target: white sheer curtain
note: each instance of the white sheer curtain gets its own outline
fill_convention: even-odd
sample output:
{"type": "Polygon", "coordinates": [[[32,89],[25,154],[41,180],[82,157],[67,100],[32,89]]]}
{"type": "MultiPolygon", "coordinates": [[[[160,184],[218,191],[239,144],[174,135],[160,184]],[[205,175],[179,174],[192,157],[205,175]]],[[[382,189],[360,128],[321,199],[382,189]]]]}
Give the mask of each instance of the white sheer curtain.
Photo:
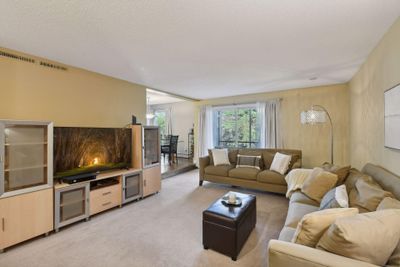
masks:
{"type": "Polygon", "coordinates": [[[199,121],[198,128],[198,157],[202,157],[208,155],[208,149],[212,148],[214,147],[213,140],[213,113],[212,106],[206,105],[205,106],[201,106],[200,109],[198,121],[199,121]]]}
{"type": "Polygon", "coordinates": [[[165,109],[166,115],[166,131],[167,135],[171,135],[173,134],[173,130],[172,115],[172,107],[169,107],[165,109]]]}
{"type": "Polygon", "coordinates": [[[265,148],[283,148],[281,130],[280,114],[281,100],[279,99],[274,100],[270,100],[266,102],[257,102],[257,116],[258,126],[260,134],[260,147],[265,148]]]}

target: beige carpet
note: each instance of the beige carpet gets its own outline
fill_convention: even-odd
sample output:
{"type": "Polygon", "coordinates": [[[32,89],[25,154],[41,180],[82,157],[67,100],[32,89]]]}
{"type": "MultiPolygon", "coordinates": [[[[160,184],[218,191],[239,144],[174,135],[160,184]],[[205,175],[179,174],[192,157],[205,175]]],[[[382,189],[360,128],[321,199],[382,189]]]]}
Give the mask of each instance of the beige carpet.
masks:
{"type": "Polygon", "coordinates": [[[277,237],[282,226],[287,212],[288,201],[280,195],[245,190],[209,183],[205,183],[202,187],[198,187],[198,172],[196,170],[164,180],[162,184],[162,191],[158,194],[137,202],[125,205],[122,209],[117,208],[92,217],[90,221],[77,223],[45,238],[40,237],[12,248],[0,255],[0,267],[39,267],[115,266],[144,267],[151,266],[170,267],[188,266],[266,266],[266,255],[268,239],[277,237]],[[242,250],[236,262],[225,256],[211,250],[204,250],[202,246],[202,211],[208,207],[214,200],[230,190],[255,193],[257,197],[257,224],[242,250]]]}

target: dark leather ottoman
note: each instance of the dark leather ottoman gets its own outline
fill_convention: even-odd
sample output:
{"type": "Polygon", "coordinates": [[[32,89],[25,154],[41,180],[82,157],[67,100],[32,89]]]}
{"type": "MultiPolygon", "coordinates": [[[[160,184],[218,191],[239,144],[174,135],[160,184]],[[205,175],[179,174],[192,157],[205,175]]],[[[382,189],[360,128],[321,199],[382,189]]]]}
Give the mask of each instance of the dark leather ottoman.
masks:
{"type": "Polygon", "coordinates": [[[228,256],[230,256],[232,260],[236,260],[238,255],[251,232],[255,226],[256,222],[256,197],[253,195],[244,194],[235,192],[237,196],[242,199],[242,205],[238,207],[232,206],[227,206],[222,203],[220,198],[207,209],[203,213],[203,245],[205,249],[212,249],[228,256]]]}

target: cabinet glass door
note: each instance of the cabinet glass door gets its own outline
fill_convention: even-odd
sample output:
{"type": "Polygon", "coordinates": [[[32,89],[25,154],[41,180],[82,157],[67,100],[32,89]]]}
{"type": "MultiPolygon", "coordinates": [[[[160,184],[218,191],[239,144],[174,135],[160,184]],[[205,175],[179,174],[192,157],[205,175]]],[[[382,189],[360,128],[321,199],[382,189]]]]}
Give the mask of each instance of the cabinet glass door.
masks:
{"type": "Polygon", "coordinates": [[[20,125],[4,124],[4,129],[4,191],[8,192],[25,188],[47,184],[48,180],[47,173],[47,125],[20,125]]]}
{"type": "Polygon", "coordinates": [[[133,174],[131,175],[126,175],[124,180],[125,184],[124,185],[124,189],[125,199],[130,199],[134,197],[140,196],[140,174],[133,174]]]}
{"type": "Polygon", "coordinates": [[[159,128],[157,127],[144,127],[143,131],[144,139],[144,167],[150,166],[156,164],[160,163],[160,152],[161,146],[160,148],[159,133],[159,128]]]}
{"type": "Polygon", "coordinates": [[[81,216],[84,216],[86,213],[86,187],[82,187],[72,190],[68,191],[60,192],[60,208],[59,206],[60,212],[60,223],[64,222],[71,219],[81,216]]]}

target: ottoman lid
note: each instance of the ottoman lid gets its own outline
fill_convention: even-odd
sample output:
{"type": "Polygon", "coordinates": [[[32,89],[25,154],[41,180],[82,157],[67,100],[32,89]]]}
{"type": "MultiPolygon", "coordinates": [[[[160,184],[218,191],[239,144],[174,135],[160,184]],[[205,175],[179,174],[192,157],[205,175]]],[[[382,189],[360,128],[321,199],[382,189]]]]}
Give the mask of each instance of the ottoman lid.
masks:
{"type": "Polygon", "coordinates": [[[203,213],[203,219],[220,225],[224,225],[230,227],[234,227],[241,221],[249,206],[253,203],[255,203],[256,197],[253,195],[246,194],[235,192],[237,197],[241,198],[242,202],[242,206],[227,206],[222,203],[221,198],[216,201],[207,208],[203,213]]]}

